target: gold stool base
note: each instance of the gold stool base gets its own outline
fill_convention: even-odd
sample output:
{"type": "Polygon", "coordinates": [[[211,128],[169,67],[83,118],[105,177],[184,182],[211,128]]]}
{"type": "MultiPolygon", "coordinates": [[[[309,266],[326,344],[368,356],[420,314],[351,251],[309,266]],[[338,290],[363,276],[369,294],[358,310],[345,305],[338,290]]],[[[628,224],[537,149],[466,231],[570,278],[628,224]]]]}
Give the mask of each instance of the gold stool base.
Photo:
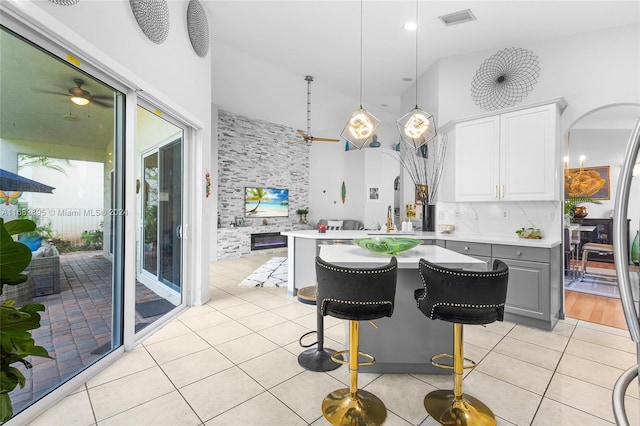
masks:
{"type": "Polygon", "coordinates": [[[467,394],[462,394],[462,400],[458,401],[454,401],[454,394],[452,390],[438,390],[427,394],[424,400],[424,406],[427,411],[434,419],[443,425],[456,425],[460,426],[469,425],[487,426],[492,425],[496,425],[495,417],[491,410],[483,403],[477,399],[467,394]]]}
{"type": "Polygon", "coordinates": [[[356,393],[356,398],[351,398],[350,393],[350,389],[344,388],[332,392],[322,401],[322,410],[324,418],[330,423],[335,426],[340,425],[381,425],[387,417],[387,410],[384,404],[378,397],[371,393],[362,389],[358,389],[356,393]]]}

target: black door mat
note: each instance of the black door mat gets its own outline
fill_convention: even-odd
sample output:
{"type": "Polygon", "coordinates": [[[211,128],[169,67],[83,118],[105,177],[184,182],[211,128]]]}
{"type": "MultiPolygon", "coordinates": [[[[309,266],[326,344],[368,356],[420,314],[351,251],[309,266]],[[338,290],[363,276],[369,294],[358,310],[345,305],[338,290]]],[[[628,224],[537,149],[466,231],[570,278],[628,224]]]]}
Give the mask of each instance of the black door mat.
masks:
{"type": "Polygon", "coordinates": [[[156,300],[142,303],[136,303],[136,310],[141,316],[145,318],[152,317],[164,314],[175,308],[176,306],[164,299],[160,299],[156,300]]]}

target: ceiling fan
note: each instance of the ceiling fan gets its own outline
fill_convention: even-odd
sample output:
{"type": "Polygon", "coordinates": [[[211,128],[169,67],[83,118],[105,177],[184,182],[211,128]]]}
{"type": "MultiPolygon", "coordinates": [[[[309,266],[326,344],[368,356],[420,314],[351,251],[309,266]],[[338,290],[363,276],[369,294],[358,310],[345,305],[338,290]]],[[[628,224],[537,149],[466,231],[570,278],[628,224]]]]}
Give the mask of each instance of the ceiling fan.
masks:
{"type": "Polygon", "coordinates": [[[309,75],[305,76],[305,81],[307,81],[307,129],[305,133],[303,130],[297,130],[297,133],[301,136],[305,143],[309,146],[314,142],[339,142],[339,139],[323,138],[316,137],[312,136],[311,131],[311,82],[313,81],[313,77],[309,75]]]}
{"type": "Polygon", "coordinates": [[[93,95],[88,91],[81,88],[85,84],[83,79],[75,78],[74,81],[76,87],[69,88],[67,93],[51,91],[42,89],[32,89],[37,92],[43,93],[67,96],[70,98],[71,102],[82,106],[91,103],[104,107],[111,108],[112,104],[102,100],[112,100],[114,96],[108,95],[93,95]]]}

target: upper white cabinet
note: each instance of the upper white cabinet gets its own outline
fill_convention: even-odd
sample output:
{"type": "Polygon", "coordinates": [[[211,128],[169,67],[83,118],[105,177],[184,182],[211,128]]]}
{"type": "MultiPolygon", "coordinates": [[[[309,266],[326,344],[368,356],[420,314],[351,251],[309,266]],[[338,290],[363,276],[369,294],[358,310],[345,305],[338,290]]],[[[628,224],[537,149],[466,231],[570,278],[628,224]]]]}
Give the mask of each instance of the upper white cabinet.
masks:
{"type": "Polygon", "coordinates": [[[559,127],[559,109],[557,103],[524,109],[457,123],[455,129],[455,201],[501,201],[558,200],[559,195],[557,179],[559,127]]]}

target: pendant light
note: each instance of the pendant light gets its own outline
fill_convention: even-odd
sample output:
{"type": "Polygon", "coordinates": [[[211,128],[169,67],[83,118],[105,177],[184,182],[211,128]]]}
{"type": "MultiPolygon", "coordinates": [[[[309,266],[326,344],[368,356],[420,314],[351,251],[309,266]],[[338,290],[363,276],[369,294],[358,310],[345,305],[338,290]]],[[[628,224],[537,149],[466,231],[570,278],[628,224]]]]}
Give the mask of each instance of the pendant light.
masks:
{"type": "Polygon", "coordinates": [[[417,104],[418,92],[418,6],[418,0],[416,0],[416,18],[415,41],[415,91],[416,107],[399,119],[396,123],[402,140],[411,146],[416,149],[436,138],[437,134],[435,121],[432,115],[420,109],[417,104]]]}
{"type": "Polygon", "coordinates": [[[360,5],[360,94],[360,108],[352,114],[342,131],[341,136],[359,149],[363,148],[372,136],[380,123],[380,120],[363,108],[362,103],[362,75],[363,37],[363,0],[361,0],[360,5]]]}

